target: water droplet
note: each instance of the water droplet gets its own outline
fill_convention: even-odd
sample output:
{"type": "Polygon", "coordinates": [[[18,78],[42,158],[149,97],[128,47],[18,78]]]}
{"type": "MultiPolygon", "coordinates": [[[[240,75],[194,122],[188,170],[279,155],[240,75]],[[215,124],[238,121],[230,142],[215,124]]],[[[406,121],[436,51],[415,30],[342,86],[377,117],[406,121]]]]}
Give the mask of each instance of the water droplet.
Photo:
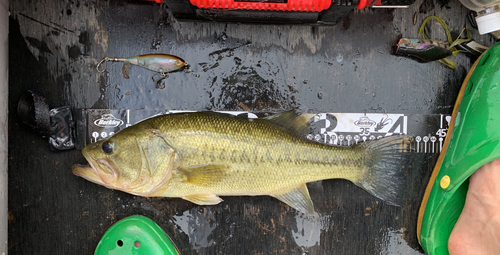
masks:
{"type": "Polygon", "coordinates": [[[337,55],[336,60],[338,63],[342,62],[343,60],[343,56],[344,55],[341,54],[337,55]]]}
{"type": "Polygon", "coordinates": [[[317,95],[318,99],[322,99],[323,95],[321,92],[318,92],[317,95]]]}

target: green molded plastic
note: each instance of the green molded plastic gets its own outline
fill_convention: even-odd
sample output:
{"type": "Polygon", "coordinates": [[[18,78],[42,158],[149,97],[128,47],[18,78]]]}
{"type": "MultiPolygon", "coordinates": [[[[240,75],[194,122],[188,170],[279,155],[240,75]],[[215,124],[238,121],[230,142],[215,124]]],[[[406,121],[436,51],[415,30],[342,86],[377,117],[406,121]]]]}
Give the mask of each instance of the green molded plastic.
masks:
{"type": "Polygon", "coordinates": [[[449,254],[447,245],[450,234],[463,209],[468,188],[468,178],[480,167],[486,163],[500,157],[500,42],[492,47],[478,60],[477,65],[470,75],[469,81],[464,83],[464,89],[463,96],[456,115],[454,125],[446,151],[438,171],[429,195],[421,221],[420,236],[420,243],[428,255],[444,255],[449,254]],[[451,181],[447,188],[442,188],[440,182],[444,175],[449,175],[451,181]]]}
{"type": "Polygon", "coordinates": [[[179,253],[170,239],[158,225],[150,219],[146,217],[138,215],[134,215],[126,218],[118,222],[106,231],[96,248],[95,255],[150,255],[178,255],[179,253]]]}

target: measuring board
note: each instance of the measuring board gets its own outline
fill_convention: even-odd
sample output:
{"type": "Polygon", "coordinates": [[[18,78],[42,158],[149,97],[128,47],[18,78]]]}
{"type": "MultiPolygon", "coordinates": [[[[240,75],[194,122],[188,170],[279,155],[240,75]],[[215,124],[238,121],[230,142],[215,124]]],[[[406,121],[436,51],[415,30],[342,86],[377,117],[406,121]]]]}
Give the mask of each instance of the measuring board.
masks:
{"type": "MultiPolygon", "coordinates": [[[[416,153],[440,153],[442,149],[447,132],[451,116],[443,114],[433,114],[429,115],[415,114],[385,113],[318,113],[310,120],[311,128],[311,133],[307,135],[307,139],[332,145],[349,146],[368,140],[379,139],[386,136],[397,135],[406,135],[410,144],[403,149],[416,153]]],[[[149,118],[159,115],[190,111],[167,110],[160,112],[151,110],[115,109],[80,109],[76,114],[77,123],[76,148],[80,149],[88,144],[111,136],[122,129],[149,118]]],[[[219,112],[247,118],[256,118],[270,115],[262,112],[257,114],[243,111],[219,111],[219,112]]]]}

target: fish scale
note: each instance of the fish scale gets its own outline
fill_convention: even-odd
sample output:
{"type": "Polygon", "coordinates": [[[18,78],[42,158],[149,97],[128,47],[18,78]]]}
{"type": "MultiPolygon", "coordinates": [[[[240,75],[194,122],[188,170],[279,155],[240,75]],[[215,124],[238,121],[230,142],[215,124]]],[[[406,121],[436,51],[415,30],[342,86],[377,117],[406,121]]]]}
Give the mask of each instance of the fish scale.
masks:
{"type": "MultiPolygon", "coordinates": [[[[172,130],[171,124],[184,127],[183,132],[190,129],[199,130],[207,136],[198,136],[194,139],[189,135],[174,135],[173,143],[176,144],[185,166],[192,166],[209,164],[220,165],[228,164],[227,150],[231,150],[240,154],[238,158],[248,157],[253,164],[237,164],[237,162],[231,162],[231,169],[239,170],[240,182],[213,186],[203,191],[223,195],[240,194],[246,192],[258,195],[269,194],[276,190],[291,189],[303,183],[325,179],[337,178],[354,179],[359,175],[361,162],[350,159],[356,156],[344,154],[350,149],[339,147],[335,147],[311,142],[286,132],[278,132],[277,127],[269,127],[266,122],[256,120],[252,122],[237,118],[229,118],[226,122],[214,121],[212,115],[201,115],[201,118],[190,118],[185,124],[182,120],[169,122],[165,125],[161,125],[159,129],[172,130]],[[219,156],[214,158],[197,157],[196,151],[213,153],[219,156]],[[282,155],[288,155],[288,164],[279,164],[277,159],[282,155]],[[292,147],[296,149],[289,152],[290,144],[301,142],[292,147]],[[255,182],[256,179],[264,179],[260,182],[255,182]],[[250,128],[243,128],[249,124],[250,128]],[[356,162],[359,167],[354,167],[356,162]]],[[[180,185],[170,188],[178,194],[185,192],[180,185]]],[[[192,185],[193,192],[200,192],[198,185],[192,185]]]]}

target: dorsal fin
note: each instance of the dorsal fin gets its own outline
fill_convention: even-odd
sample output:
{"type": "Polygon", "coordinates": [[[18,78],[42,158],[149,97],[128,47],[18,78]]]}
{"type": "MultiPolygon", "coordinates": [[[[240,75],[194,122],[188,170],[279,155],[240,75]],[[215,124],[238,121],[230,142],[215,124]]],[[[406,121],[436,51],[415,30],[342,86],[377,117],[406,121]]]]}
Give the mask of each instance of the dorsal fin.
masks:
{"type": "Polygon", "coordinates": [[[292,131],[300,136],[305,136],[310,133],[311,129],[310,121],[314,114],[305,113],[301,113],[296,110],[292,110],[284,112],[265,117],[263,119],[273,122],[273,124],[292,131]]]}

